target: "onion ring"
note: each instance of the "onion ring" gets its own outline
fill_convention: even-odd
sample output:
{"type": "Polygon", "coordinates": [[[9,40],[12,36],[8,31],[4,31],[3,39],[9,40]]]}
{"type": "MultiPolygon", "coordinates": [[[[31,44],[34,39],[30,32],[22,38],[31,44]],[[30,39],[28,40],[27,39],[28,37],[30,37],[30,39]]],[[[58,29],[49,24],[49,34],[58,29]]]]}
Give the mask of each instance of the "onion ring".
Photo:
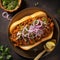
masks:
{"type": "Polygon", "coordinates": [[[10,16],[7,12],[3,12],[2,15],[2,17],[8,19],[6,20],[11,20],[11,17],[10,16]]]}

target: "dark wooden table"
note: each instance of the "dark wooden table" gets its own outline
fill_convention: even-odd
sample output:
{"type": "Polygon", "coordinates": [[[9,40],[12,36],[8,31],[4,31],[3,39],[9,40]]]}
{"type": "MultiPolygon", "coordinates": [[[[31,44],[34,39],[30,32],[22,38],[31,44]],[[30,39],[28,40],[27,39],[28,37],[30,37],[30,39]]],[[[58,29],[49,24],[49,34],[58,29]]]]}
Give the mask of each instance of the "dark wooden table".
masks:
{"type": "MultiPolygon", "coordinates": [[[[59,8],[60,5],[59,0],[23,0],[21,6],[18,10],[19,11],[17,11],[13,13],[11,13],[11,18],[13,16],[18,12],[28,7],[35,7],[35,6],[43,9],[47,11],[53,15],[53,17],[55,17],[58,22],[59,26],[60,24],[60,14],[56,12],[59,10],[60,10],[60,6],[59,8]],[[36,6],[36,4],[37,4],[37,5],[36,6]]],[[[12,60],[30,60],[32,59],[28,59],[18,55],[19,54],[16,54],[12,48],[12,47],[9,42],[8,37],[8,26],[10,21],[2,17],[2,12],[3,12],[5,11],[0,8],[0,43],[1,45],[5,45],[10,48],[10,52],[13,58],[12,60]]],[[[42,60],[60,60],[60,40],[54,52],[51,54],[41,59],[42,60]]]]}

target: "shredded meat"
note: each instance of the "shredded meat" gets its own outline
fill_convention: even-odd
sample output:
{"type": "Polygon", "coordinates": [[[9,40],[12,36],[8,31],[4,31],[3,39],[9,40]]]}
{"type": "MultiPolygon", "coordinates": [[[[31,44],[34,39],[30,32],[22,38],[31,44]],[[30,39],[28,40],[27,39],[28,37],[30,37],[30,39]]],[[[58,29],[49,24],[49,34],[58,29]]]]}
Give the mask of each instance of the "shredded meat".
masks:
{"type": "MultiPolygon", "coordinates": [[[[19,36],[21,37],[17,36],[18,31],[22,32],[22,31],[26,24],[28,25],[27,29],[29,29],[30,24],[31,26],[32,20],[29,20],[29,22],[27,21],[23,23],[19,24],[21,25],[16,26],[16,27],[13,31],[13,32],[10,37],[11,40],[14,44],[14,46],[25,45],[29,45],[33,44],[37,42],[43,38],[47,37],[51,32],[53,29],[54,24],[50,18],[47,18],[47,22],[45,23],[48,25],[44,26],[43,24],[43,28],[42,26],[44,33],[40,35],[42,36],[38,36],[36,37],[32,36],[30,39],[26,37],[25,36],[23,40],[23,36],[19,36]],[[33,37],[34,37],[34,38],[33,39],[33,37]]],[[[42,21],[41,17],[40,19],[39,17],[38,19],[42,21]]],[[[26,31],[25,30],[25,32],[26,32],[26,31]]]]}

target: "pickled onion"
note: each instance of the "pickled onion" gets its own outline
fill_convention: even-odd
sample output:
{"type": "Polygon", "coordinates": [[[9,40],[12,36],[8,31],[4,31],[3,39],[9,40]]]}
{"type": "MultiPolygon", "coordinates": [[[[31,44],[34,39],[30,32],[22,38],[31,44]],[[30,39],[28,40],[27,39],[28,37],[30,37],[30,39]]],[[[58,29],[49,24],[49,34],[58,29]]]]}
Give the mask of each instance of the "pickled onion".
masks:
{"type": "Polygon", "coordinates": [[[3,12],[2,15],[2,17],[8,19],[6,20],[11,20],[11,16],[6,12],[3,12]]]}
{"type": "Polygon", "coordinates": [[[26,25],[25,27],[24,27],[22,31],[22,36],[24,40],[24,37],[28,37],[30,40],[30,34],[34,32],[35,36],[35,37],[40,36],[43,34],[43,30],[41,28],[43,24],[43,22],[39,20],[38,19],[37,24],[34,24],[34,21],[32,26],[31,24],[28,30],[26,25]],[[24,31],[27,31],[27,33],[24,33],[24,31]]]}

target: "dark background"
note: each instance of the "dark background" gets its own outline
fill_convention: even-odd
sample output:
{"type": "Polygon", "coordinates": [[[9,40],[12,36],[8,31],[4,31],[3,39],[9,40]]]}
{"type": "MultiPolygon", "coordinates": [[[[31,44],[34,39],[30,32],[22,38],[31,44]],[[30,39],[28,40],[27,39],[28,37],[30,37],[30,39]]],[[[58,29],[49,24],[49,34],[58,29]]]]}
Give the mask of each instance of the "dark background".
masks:
{"type": "MultiPolygon", "coordinates": [[[[38,4],[36,5],[36,7],[38,7],[43,9],[47,11],[53,15],[54,18],[56,18],[57,21],[57,20],[59,25],[60,25],[60,7],[59,6],[60,6],[60,3],[59,0],[23,0],[21,6],[16,12],[11,13],[11,14],[9,13],[11,15],[11,17],[14,16],[16,13],[28,7],[35,7],[35,5],[38,2],[38,4]]],[[[25,58],[24,57],[20,56],[14,52],[14,50],[12,49],[12,46],[10,44],[8,39],[8,26],[10,21],[2,17],[2,12],[4,12],[4,10],[1,9],[0,7],[0,44],[9,47],[10,48],[10,52],[13,58],[12,60],[29,60],[29,59],[25,58]]],[[[41,58],[41,60],[60,60],[59,58],[60,58],[60,40],[54,52],[51,54],[43,58],[41,58]]],[[[30,60],[31,60],[31,59],[30,60]]]]}

